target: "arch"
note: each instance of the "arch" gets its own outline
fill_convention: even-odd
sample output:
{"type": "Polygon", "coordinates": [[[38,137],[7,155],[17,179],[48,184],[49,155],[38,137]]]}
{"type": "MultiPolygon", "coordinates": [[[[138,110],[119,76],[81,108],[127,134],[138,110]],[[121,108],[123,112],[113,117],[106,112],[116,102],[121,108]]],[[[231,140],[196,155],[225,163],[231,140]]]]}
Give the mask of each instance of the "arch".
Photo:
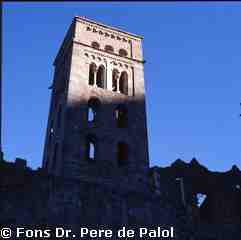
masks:
{"type": "Polygon", "coordinates": [[[106,45],[105,47],[105,51],[110,52],[108,53],[113,53],[114,52],[114,48],[110,45],[106,45]]]}
{"type": "Polygon", "coordinates": [[[91,46],[96,49],[99,49],[100,48],[100,44],[99,43],[94,41],[94,42],[91,43],[91,46]]]}
{"type": "Polygon", "coordinates": [[[100,106],[100,104],[101,104],[99,99],[94,97],[95,98],[91,98],[88,102],[88,118],[87,116],[88,122],[96,122],[98,110],[100,106]]]}
{"type": "Polygon", "coordinates": [[[97,86],[101,88],[105,88],[105,67],[102,65],[100,65],[97,72],[97,77],[96,82],[97,86]]]}
{"type": "Polygon", "coordinates": [[[128,54],[126,50],[124,49],[120,49],[119,51],[119,55],[123,57],[126,57],[128,54]]]}
{"type": "Polygon", "coordinates": [[[117,86],[118,82],[117,82],[119,71],[116,69],[115,68],[112,72],[112,91],[116,92],[117,90],[117,86]]]}
{"type": "Polygon", "coordinates": [[[129,148],[127,144],[124,142],[119,142],[117,146],[117,153],[118,165],[120,166],[124,166],[128,165],[129,152],[129,148]]]}
{"type": "Polygon", "coordinates": [[[87,160],[91,162],[94,162],[96,159],[96,142],[97,142],[95,137],[91,135],[87,136],[87,160]]]}
{"type": "Polygon", "coordinates": [[[119,81],[119,91],[124,94],[127,95],[128,95],[128,76],[127,72],[123,71],[121,74],[119,81]]]}
{"type": "Polygon", "coordinates": [[[89,67],[89,85],[94,85],[95,77],[94,78],[95,74],[97,67],[95,63],[91,63],[89,67]]]}
{"type": "Polygon", "coordinates": [[[125,105],[119,105],[115,110],[115,117],[118,129],[119,128],[126,128],[128,124],[128,116],[127,107],[126,109],[125,105]]]}

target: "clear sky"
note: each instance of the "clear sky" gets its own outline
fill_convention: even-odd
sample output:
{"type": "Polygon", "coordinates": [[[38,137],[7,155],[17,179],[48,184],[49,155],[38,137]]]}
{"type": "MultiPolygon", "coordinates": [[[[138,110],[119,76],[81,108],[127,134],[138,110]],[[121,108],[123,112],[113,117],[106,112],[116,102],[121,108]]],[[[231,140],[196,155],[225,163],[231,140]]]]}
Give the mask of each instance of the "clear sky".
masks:
{"type": "Polygon", "coordinates": [[[215,2],[150,3],[146,2],[98,2],[26,3],[3,3],[3,10],[3,146],[6,159],[12,161],[17,157],[27,158],[29,166],[35,168],[41,166],[42,154],[50,100],[50,92],[48,88],[51,84],[53,76],[53,68],[52,63],[71,21],[74,16],[79,15],[144,36],[143,46],[145,61],[145,78],[150,160],[152,165],[167,166],[178,158],[189,162],[194,156],[211,170],[224,171],[229,170],[234,163],[241,168],[241,120],[239,116],[241,109],[239,105],[241,98],[241,3],[215,2]]]}

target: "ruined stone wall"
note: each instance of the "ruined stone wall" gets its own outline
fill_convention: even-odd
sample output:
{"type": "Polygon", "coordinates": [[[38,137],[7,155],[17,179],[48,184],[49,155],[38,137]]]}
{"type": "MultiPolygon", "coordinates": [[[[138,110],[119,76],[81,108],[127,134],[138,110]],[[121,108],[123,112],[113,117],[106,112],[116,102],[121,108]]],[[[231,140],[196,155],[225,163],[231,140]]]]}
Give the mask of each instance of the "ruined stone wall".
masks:
{"type": "MultiPolygon", "coordinates": [[[[70,225],[73,229],[77,229],[82,225],[89,225],[118,226],[122,225],[127,226],[160,226],[168,228],[174,225],[175,233],[175,239],[179,240],[188,239],[208,239],[225,240],[227,239],[240,240],[240,226],[239,222],[233,223],[216,222],[210,223],[197,221],[194,216],[192,210],[188,207],[184,207],[180,194],[179,184],[173,181],[173,175],[163,178],[160,187],[160,192],[156,192],[152,184],[144,189],[111,182],[106,182],[102,183],[56,177],[48,175],[41,169],[34,171],[28,168],[19,160],[17,165],[3,161],[0,164],[0,224],[20,225],[27,224],[43,226],[64,225],[70,225]]],[[[169,175],[169,171],[162,169],[162,173],[169,175]]],[[[149,183],[153,183],[152,178],[149,183]]]]}

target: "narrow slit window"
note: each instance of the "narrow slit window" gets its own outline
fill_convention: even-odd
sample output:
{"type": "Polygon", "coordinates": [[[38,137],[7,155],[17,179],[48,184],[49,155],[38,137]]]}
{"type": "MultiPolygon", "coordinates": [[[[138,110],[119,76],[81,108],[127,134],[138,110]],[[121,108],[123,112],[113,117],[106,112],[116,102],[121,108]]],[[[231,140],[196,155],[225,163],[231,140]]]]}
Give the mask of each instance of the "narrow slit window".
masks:
{"type": "Polygon", "coordinates": [[[127,114],[127,110],[125,106],[121,105],[117,107],[115,111],[115,117],[118,129],[119,128],[126,128],[127,126],[128,118],[127,114]]]}
{"type": "Polygon", "coordinates": [[[95,147],[93,142],[90,142],[89,149],[89,159],[94,159],[95,155],[95,147]]]}
{"type": "Polygon", "coordinates": [[[88,110],[88,121],[91,122],[95,121],[96,115],[96,113],[92,107],[89,107],[88,110]]]}
{"type": "Polygon", "coordinates": [[[89,136],[87,139],[87,160],[90,162],[94,162],[96,159],[96,140],[93,136],[89,136]]]}
{"type": "Polygon", "coordinates": [[[96,122],[97,118],[97,113],[100,107],[100,103],[99,99],[95,98],[91,98],[88,103],[88,122],[96,122]]]}

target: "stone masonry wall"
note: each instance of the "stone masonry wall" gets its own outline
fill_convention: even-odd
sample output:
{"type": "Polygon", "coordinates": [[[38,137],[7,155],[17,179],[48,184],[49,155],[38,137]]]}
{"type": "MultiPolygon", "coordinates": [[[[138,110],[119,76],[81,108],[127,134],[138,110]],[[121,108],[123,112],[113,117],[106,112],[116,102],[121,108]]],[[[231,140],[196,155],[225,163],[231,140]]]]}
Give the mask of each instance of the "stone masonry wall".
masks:
{"type": "Polygon", "coordinates": [[[181,240],[184,239],[211,239],[222,240],[231,239],[236,240],[240,239],[240,226],[238,223],[228,224],[222,223],[216,224],[212,223],[196,222],[192,214],[182,203],[178,184],[167,181],[162,184],[160,193],[155,192],[155,189],[151,185],[145,189],[139,188],[138,189],[116,183],[101,183],[61,178],[47,175],[41,169],[33,171],[25,166],[18,165],[2,161],[0,164],[0,224],[5,226],[9,224],[12,225],[22,225],[26,224],[42,226],[67,225],[74,229],[79,229],[81,225],[110,226],[156,226],[169,227],[174,225],[175,233],[175,239],[181,240]]]}

